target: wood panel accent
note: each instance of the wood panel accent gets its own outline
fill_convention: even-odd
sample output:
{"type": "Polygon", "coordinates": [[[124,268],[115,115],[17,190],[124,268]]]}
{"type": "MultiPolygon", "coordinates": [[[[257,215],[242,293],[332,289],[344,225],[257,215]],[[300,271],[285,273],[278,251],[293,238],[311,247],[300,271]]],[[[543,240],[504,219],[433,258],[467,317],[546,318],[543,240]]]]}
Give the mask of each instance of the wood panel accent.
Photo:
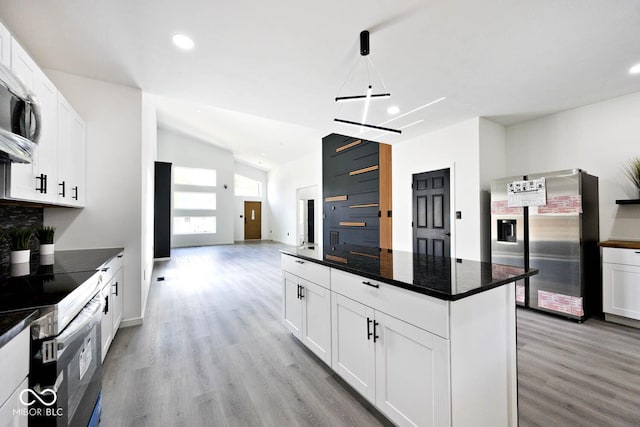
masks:
{"type": "Polygon", "coordinates": [[[634,241],[614,240],[603,241],[598,243],[599,246],[604,247],[618,248],[631,249],[640,249],[640,241],[634,241]]]}
{"type": "Polygon", "coordinates": [[[371,258],[375,259],[379,259],[381,257],[374,255],[368,254],[355,251],[350,251],[350,254],[355,255],[371,258]]]}
{"type": "Polygon", "coordinates": [[[335,149],[336,154],[337,153],[341,152],[350,148],[358,145],[362,143],[362,141],[361,140],[357,140],[342,146],[335,149]]]}
{"type": "Polygon", "coordinates": [[[337,262],[345,264],[349,263],[347,262],[349,261],[345,258],[327,254],[325,257],[328,260],[337,262]]]}
{"type": "Polygon", "coordinates": [[[356,170],[352,171],[349,172],[349,176],[353,176],[369,172],[380,169],[378,165],[373,165],[375,166],[372,166],[356,170]]]}
{"type": "Polygon", "coordinates": [[[376,203],[372,203],[370,204],[352,205],[349,206],[349,208],[360,208],[372,207],[376,207],[380,206],[376,203]]]}
{"type": "Polygon", "coordinates": [[[357,227],[365,227],[367,223],[363,222],[342,222],[342,221],[338,223],[340,226],[357,227]]]}
{"type": "Polygon", "coordinates": [[[380,248],[392,248],[392,219],[390,215],[392,211],[392,149],[391,145],[379,143],[379,163],[380,167],[379,180],[379,202],[381,215],[380,220],[380,248]]]}
{"type": "Polygon", "coordinates": [[[325,198],[325,202],[332,202],[341,201],[345,201],[349,198],[348,197],[347,195],[339,195],[341,196],[337,196],[327,197],[325,198]]]}

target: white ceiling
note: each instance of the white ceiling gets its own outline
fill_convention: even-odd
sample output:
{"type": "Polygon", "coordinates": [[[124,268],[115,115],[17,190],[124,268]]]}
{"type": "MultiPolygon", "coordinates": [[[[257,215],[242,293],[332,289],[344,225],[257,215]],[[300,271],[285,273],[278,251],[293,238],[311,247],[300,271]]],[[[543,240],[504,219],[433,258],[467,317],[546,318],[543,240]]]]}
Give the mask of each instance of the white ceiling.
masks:
{"type": "MultiPolygon", "coordinates": [[[[0,17],[41,66],[132,86],[158,95],[158,114],[161,126],[178,129],[231,149],[240,159],[267,169],[305,153],[324,135],[334,132],[357,135],[360,128],[332,122],[334,117],[360,121],[363,103],[341,106],[334,103],[334,96],[364,93],[364,70],[355,68],[355,77],[340,91],[351,70],[362,64],[357,38],[363,28],[371,31],[371,58],[393,97],[372,102],[367,122],[378,125],[390,119],[386,106],[399,105],[401,114],[444,96],[445,100],[388,124],[397,128],[423,119],[399,135],[368,132],[362,137],[393,143],[473,117],[483,116],[505,125],[640,90],[640,75],[630,76],[627,70],[640,60],[640,0],[362,0],[309,2],[297,0],[185,0],[178,2],[166,0],[5,0],[0,3],[0,17]],[[197,47],[189,52],[178,51],[171,43],[171,34],[183,32],[193,37],[197,47]]],[[[374,92],[382,88],[374,77],[374,92]]]]}

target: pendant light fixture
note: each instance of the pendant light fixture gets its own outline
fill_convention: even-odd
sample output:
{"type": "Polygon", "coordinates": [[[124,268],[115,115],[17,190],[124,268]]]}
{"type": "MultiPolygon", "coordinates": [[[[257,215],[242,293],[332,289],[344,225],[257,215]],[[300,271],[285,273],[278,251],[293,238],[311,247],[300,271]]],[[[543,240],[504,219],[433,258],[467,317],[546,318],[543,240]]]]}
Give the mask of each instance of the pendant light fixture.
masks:
{"type": "MultiPolygon", "coordinates": [[[[360,54],[364,60],[368,82],[365,93],[361,94],[344,96],[336,96],[334,100],[338,103],[349,102],[364,102],[362,118],[360,122],[350,120],[334,118],[335,122],[353,125],[386,131],[401,134],[401,130],[382,127],[367,123],[367,117],[371,101],[390,97],[391,95],[386,89],[384,83],[377,72],[372,61],[368,56],[370,52],[370,44],[369,31],[365,30],[360,33],[360,54]],[[375,73],[382,87],[383,91],[379,93],[373,93],[373,86],[370,78],[372,70],[375,73]]],[[[353,69],[342,86],[343,87],[350,81],[353,73],[353,69]]]]}

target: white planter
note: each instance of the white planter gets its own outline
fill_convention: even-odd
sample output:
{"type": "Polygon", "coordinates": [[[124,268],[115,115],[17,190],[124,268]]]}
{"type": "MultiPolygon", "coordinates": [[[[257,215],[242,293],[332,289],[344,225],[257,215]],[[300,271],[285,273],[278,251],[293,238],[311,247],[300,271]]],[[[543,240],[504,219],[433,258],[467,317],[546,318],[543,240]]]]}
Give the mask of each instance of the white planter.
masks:
{"type": "Polygon", "coordinates": [[[40,255],[52,255],[54,252],[54,244],[41,244],[40,247],[40,255]]]}
{"type": "Polygon", "coordinates": [[[26,249],[28,250],[11,251],[10,256],[10,260],[11,264],[28,263],[30,259],[30,249],[26,249]]]}
{"type": "Polygon", "coordinates": [[[54,258],[55,255],[52,253],[53,254],[43,255],[41,253],[40,258],[40,265],[44,266],[45,265],[53,265],[55,261],[54,258]]]}
{"type": "Polygon", "coordinates": [[[10,273],[12,277],[19,277],[26,276],[30,274],[30,263],[26,262],[22,262],[24,263],[17,263],[11,264],[11,268],[10,273]]]}

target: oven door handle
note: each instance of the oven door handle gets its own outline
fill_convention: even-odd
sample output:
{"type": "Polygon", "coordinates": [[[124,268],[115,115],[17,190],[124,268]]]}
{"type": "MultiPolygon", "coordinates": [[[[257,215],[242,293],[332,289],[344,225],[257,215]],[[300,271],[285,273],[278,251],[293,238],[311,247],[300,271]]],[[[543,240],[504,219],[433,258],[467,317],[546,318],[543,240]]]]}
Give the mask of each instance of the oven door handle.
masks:
{"type": "Polygon", "coordinates": [[[65,347],[65,343],[70,339],[73,339],[76,335],[85,331],[89,331],[95,322],[100,322],[102,311],[104,306],[102,297],[99,292],[81,311],[76,317],[62,332],[56,339],[59,351],[65,347]]]}

